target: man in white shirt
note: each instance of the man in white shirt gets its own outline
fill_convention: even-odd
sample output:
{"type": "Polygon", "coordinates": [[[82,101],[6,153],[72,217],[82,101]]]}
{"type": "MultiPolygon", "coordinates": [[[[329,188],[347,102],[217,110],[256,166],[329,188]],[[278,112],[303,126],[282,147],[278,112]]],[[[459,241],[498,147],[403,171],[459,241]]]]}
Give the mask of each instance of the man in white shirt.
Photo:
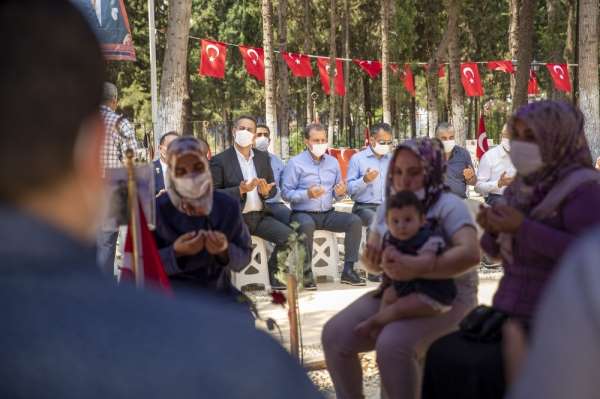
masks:
{"type": "Polygon", "coordinates": [[[172,141],[179,137],[178,133],[174,131],[169,131],[161,136],[159,143],[159,158],[153,161],[154,166],[155,180],[155,193],[157,196],[163,193],[166,188],[166,184],[165,177],[167,173],[166,153],[169,145],[172,141]]]}
{"type": "Polygon", "coordinates": [[[477,182],[475,186],[475,190],[484,196],[487,204],[492,205],[498,201],[502,196],[506,188],[513,181],[516,171],[510,159],[509,153],[510,151],[510,143],[508,130],[506,124],[502,131],[502,137],[501,144],[486,152],[480,160],[477,176],[477,182]]]}

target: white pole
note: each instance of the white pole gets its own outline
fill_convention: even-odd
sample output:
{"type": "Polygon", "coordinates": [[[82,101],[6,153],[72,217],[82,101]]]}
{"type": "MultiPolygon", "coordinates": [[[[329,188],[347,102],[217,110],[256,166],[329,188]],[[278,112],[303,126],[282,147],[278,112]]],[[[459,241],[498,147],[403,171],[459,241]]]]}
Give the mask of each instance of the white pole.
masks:
{"type": "Polygon", "coordinates": [[[158,87],[157,76],[156,53],[156,34],[155,23],[154,4],[154,0],[148,0],[149,35],[150,58],[151,74],[151,97],[153,133],[154,138],[155,152],[154,150],[155,157],[158,157],[159,151],[159,142],[160,138],[158,133],[155,129],[157,125],[158,105],[158,87]]]}

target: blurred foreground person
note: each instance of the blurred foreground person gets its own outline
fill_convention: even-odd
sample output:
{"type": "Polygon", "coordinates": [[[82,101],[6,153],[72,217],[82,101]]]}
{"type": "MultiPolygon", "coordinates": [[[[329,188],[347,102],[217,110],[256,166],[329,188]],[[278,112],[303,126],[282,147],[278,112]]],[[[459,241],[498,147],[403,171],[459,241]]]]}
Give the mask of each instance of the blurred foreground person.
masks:
{"type": "Polygon", "coordinates": [[[103,183],[101,153],[105,132],[99,110],[104,76],[102,55],[93,33],[75,7],[67,0],[6,0],[0,3],[0,34],[7,38],[0,67],[0,136],[5,144],[0,149],[0,294],[3,317],[0,333],[0,398],[318,398],[318,393],[308,379],[282,348],[265,335],[244,324],[215,298],[191,301],[176,300],[126,287],[117,288],[97,267],[93,243],[102,214],[105,188],[103,183]]]}

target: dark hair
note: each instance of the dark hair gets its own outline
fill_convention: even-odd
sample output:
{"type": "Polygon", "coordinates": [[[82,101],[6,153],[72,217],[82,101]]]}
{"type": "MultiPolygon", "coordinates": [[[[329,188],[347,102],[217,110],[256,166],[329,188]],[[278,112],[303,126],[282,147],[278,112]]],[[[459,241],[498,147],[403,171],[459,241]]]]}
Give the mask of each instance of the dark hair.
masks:
{"type": "Polygon", "coordinates": [[[435,134],[436,136],[442,131],[454,130],[454,128],[450,123],[446,122],[440,122],[436,127],[435,134]]]}
{"type": "Polygon", "coordinates": [[[210,147],[208,143],[205,139],[201,138],[197,138],[198,142],[199,141],[201,148],[201,150],[205,156],[208,156],[208,154],[210,151],[210,147]]]}
{"type": "Polygon", "coordinates": [[[379,130],[383,130],[388,133],[392,133],[392,128],[389,124],[385,123],[379,123],[372,126],[371,126],[370,130],[370,134],[371,136],[375,136],[379,131],[379,130]]]}
{"type": "Polygon", "coordinates": [[[74,167],[74,148],[83,122],[93,116],[98,115],[102,97],[104,77],[104,62],[96,36],[76,7],[69,0],[2,0],[0,4],[0,26],[5,40],[3,44],[3,58],[0,64],[0,137],[2,141],[0,148],[0,199],[17,202],[34,191],[46,189],[54,185],[70,173],[74,167]],[[15,167],[23,162],[25,156],[27,161],[27,167],[15,167]]]}
{"type": "Polygon", "coordinates": [[[166,138],[170,136],[174,136],[179,137],[179,134],[175,131],[169,131],[161,136],[159,142],[160,145],[164,145],[166,138]]]}
{"type": "Polygon", "coordinates": [[[419,214],[424,215],[425,211],[422,201],[411,191],[402,191],[393,195],[387,200],[386,205],[386,214],[392,209],[400,209],[406,207],[413,207],[417,210],[419,214]]]}
{"type": "Polygon", "coordinates": [[[326,131],[325,127],[322,125],[318,123],[311,123],[304,128],[304,137],[305,139],[309,139],[310,137],[310,132],[314,130],[315,131],[326,131]]]}
{"type": "Polygon", "coordinates": [[[254,121],[253,122],[256,126],[257,124],[257,122],[255,118],[251,116],[246,115],[242,115],[235,119],[234,124],[234,128],[237,127],[238,123],[243,119],[254,121]]]}
{"type": "Polygon", "coordinates": [[[271,133],[269,127],[265,124],[259,124],[255,127],[258,129],[258,128],[262,128],[266,129],[269,135],[269,137],[271,133]]]}

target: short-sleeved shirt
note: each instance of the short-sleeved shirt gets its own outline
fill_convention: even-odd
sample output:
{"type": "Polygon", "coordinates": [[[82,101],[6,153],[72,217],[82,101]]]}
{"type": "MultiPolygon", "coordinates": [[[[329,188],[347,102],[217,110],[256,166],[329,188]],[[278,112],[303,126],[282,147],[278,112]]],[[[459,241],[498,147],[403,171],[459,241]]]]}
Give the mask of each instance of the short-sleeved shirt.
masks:
{"type": "Polygon", "coordinates": [[[466,198],[467,185],[463,174],[464,168],[473,167],[471,157],[468,151],[464,147],[455,146],[450,155],[447,164],[446,183],[452,192],[463,199],[466,198]]]}
{"type": "MultiPolygon", "coordinates": [[[[436,203],[431,206],[426,215],[427,219],[436,219],[438,222],[445,241],[451,246],[451,239],[454,234],[464,226],[471,226],[475,228],[474,220],[466,204],[462,199],[450,192],[444,192],[440,197],[436,203]]],[[[455,279],[457,285],[458,293],[457,298],[464,300],[470,301],[477,296],[477,290],[478,278],[476,269],[467,272],[463,275],[455,279]]],[[[377,232],[382,238],[388,230],[385,218],[386,207],[384,202],[377,210],[375,217],[371,226],[371,231],[377,232]]]]}

